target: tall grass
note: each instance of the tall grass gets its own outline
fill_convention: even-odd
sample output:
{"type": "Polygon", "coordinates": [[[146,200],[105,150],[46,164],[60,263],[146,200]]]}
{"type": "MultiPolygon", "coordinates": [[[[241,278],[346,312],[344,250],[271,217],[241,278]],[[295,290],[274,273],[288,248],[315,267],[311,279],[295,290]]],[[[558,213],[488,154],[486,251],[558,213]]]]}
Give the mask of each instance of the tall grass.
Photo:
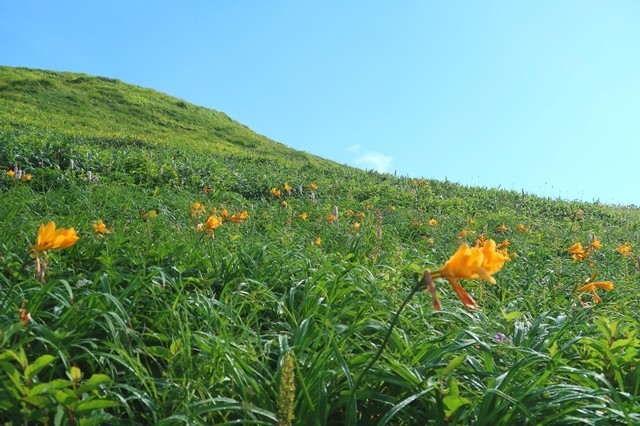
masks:
{"type": "Polygon", "coordinates": [[[454,183],[397,177],[343,167],[273,145],[240,129],[223,115],[118,82],[84,76],[0,68],[0,224],[0,418],[7,424],[301,424],[308,425],[519,424],[634,424],[640,422],[638,355],[637,241],[640,230],[640,213],[637,208],[545,199],[513,192],[463,187],[454,183]],[[508,239],[511,259],[496,276],[498,285],[471,281],[462,282],[482,307],[476,311],[465,310],[445,281],[436,283],[443,310],[435,311],[429,292],[419,291],[408,299],[425,270],[440,267],[464,241],[472,245],[481,234],[498,242],[508,239]],[[39,225],[51,221],[77,230],[81,239],[70,248],[50,252],[45,284],[35,278],[33,248],[39,225]],[[195,231],[198,224],[223,210],[250,214],[241,224],[226,221],[211,234],[195,231]],[[595,273],[616,285],[596,304],[592,296],[573,291],[595,273]],[[567,249],[578,241],[587,246],[594,237],[605,244],[586,260],[574,261],[567,249]],[[197,140],[207,123],[216,123],[216,140],[197,140]],[[101,102],[81,122],[89,93],[101,102]],[[32,175],[31,181],[18,180],[6,173],[17,167],[32,175]],[[100,238],[91,226],[101,218],[111,232],[100,238]],[[625,242],[632,243],[633,252],[624,255],[615,250],[625,242]],[[207,213],[192,213],[193,202],[203,203],[207,213]],[[338,221],[326,221],[337,206],[338,221]],[[270,188],[282,189],[280,198],[271,195],[270,188]],[[242,138],[251,148],[247,150],[233,138],[242,138]],[[182,127],[196,128],[190,137],[182,127]]]}

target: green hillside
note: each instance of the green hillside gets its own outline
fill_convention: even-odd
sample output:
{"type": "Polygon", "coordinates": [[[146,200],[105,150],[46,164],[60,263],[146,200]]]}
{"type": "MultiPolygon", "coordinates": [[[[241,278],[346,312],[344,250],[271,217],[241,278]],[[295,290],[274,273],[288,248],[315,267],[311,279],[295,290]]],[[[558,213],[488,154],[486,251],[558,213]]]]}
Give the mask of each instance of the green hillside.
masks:
{"type": "Polygon", "coordinates": [[[218,152],[240,154],[252,151],[271,156],[313,161],[323,161],[299,151],[295,151],[255,133],[223,113],[196,106],[152,90],[125,84],[118,80],[72,73],[65,73],[19,68],[0,67],[0,91],[3,101],[2,105],[3,127],[10,129],[40,129],[65,134],[79,134],[97,136],[107,139],[122,136],[140,141],[218,152]]]}
{"type": "Polygon", "coordinates": [[[101,77],[0,66],[0,412],[3,424],[214,424],[387,425],[640,424],[638,247],[640,220],[639,208],[547,199],[511,191],[467,187],[445,181],[400,177],[354,169],[289,148],[254,132],[225,115],[152,90],[101,77]],[[67,231],[53,233],[50,222],[67,231]]]}

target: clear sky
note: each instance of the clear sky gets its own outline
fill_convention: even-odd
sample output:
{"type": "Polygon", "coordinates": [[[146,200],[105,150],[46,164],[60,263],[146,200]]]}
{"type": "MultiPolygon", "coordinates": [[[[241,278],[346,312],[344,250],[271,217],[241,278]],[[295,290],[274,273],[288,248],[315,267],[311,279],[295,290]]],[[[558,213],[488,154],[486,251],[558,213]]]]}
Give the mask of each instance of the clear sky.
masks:
{"type": "Polygon", "coordinates": [[[221,111],[257,132],[293,148],[353,166],[406,176],[440,179],[467,185],[515,190],[554,198],[640,205],[640,4],[635,0],[609,2],[584,0],[548,1],[398,1],[378,0],[356,1],[245,0],[155,1],[132,0],[90,1],[0,0],[0,64],[85,73],[119,79],[132,84],[152,88],[196,104],[221,111]]]}

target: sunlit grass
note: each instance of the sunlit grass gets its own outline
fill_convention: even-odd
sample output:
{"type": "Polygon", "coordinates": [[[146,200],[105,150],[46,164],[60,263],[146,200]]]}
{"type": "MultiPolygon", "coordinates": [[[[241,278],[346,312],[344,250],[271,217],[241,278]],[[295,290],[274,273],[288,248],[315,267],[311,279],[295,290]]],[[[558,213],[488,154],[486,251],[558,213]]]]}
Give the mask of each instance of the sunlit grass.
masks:
{"type": "MultiPolygon", "coordinates": [[[[412,179],[350,169],[266,144],[256,136],[218,151],[214,142],[187,136],[177,126],[205,126],[207,116],[224,117],[159,94],[103,79],[0,68],[0,172],[0,418],[8,424],[85,422],[89,424],[404,424],[487,424],[634,424],[640,422],[638,259],[639,209],[545,199],[513,192],[468,188],[448,182],[412,179]],[[434,309],[434,298],[420,283],[425,270],[437,271],[465,244],[474,248],[477,240],[494,240],[511,260],[490,273],[497,284],[475,280],[476,275],[441,275],[433,282],[441,310],[434,309]],[[79,240],[59,250],[47,249],[46,274],[38,274],[34,249],[41,224],[76,230],[79,240]],[[87,127],[68,127],[86,108],[81,85],[104,101],[86,116],[87,127]],[[477,303],[478,309],[464,308],[448,279],[456,278],[477,303]],[[115,135],[115,121],[130,113],[132,121],[121,121],[115,135]],[[32,178],[16,179],[16,167],[32,178]],[[68,117],[55,108],[73,108],[68,117]]],[[[216,132],[217,137],[242,138],[248,130],[230,122],[216,132]]]]}

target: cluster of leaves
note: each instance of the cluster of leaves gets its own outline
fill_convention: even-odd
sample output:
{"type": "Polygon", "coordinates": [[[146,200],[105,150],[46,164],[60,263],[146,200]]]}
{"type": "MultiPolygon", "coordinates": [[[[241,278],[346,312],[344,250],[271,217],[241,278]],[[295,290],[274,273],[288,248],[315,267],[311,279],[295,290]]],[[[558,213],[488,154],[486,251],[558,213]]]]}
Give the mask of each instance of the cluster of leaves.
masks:
{"type": "Polygon", "coordinates": [[[640,233],[640,211],[636,208],[546,199],[508,191],[469,188],[446,181],[420,180],[356,170],[297,153],[260,137],[230,121],[209,140],[204,129],[212,116],[223,121],[223,115],[118,82],[78,75],[0,68],[0,249],[0,417],[4,422],[163,424],[287,424],[458,424],[632,424],[640,422],[640,392],[637,279],[637,258],[615,251],[627,242],[631,250],[640,233]],[[446,283],[437,283],[443,310],[434,312],[429,293],[420,293],[404,307],[380,359],[354,385],[389,329],[394,314],[425,268],[436,269],[464,242],[473,244],[480,235],[509,243],[510,262],[496,275],[497,285],[472,285],[469,289],[482,309],[466,311],[446,283]],[[602,303],[583,305],[573,291],[585,278],[585,265],[567,252],[576,241],[592,240],[594,235],[602,245],[590,257],[602,277],[615,283],[615,290],[602,294],[602,303]],[[77,230],[80,238],[72,247],[49,254],[45,285],[35,277],[33,249],[39,225],[51,221],[77,230]],[[219,226],[212,240],[197,232],[198,204],[230,212],[247,212],[240,226],[219,226]],[[17,166],[33,177],[20,182],[5,173],[17,166]],[[97,235],[93,225],[101,218],[111,232],[97,235]]]}

